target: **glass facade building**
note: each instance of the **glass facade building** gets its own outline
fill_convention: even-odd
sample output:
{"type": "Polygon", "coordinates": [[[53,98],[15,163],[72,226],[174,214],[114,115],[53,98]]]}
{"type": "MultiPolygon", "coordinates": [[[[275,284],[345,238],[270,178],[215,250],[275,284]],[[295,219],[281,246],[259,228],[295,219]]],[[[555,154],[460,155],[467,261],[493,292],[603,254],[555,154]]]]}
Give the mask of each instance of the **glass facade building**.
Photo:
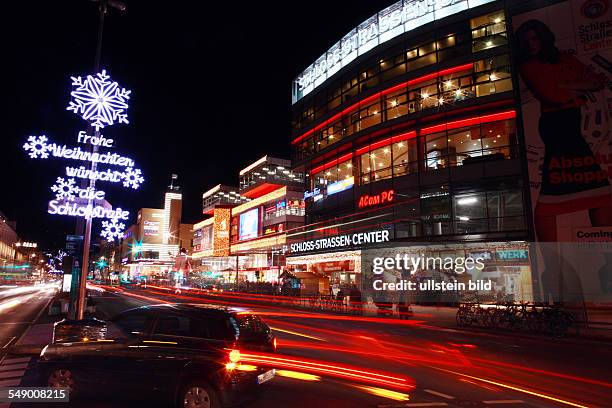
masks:
{"type": "MultiPolygon", "coordinates": [[[[524,148],[517,119],[520,115],[520,101],[517,95],[517,76],[512,67],[507,4],[503,1],[490,1],[475,5],[418,27],[370,49],[295,99],[292,108],[292,159],[295,171],[305,174],[306,225],[288,233],[288,252],[292,243],[375,230],[388,230],[390,241],[407,245],[411,242],[473,245],[479,243],[527,242],[532,235],[528,217],[529,197],[524,148]]],[[[342,275],[352,283],[359,283],[358,263],[360,245],[333,250],[316,250],[289,254],[288,262],[300,271],[321,268],[318,263],[341,261],[353,266],[332,275],[331,281],[342,275]],[[356,251],[348,257],[340,251],[356,251]]]]}

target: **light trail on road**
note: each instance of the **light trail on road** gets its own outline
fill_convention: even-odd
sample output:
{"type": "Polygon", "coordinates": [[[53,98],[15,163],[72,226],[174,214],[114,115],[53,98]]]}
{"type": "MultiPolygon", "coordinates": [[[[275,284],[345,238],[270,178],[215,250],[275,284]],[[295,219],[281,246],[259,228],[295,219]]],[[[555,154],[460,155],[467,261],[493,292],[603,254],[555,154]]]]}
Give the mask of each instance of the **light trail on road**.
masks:
{"type": "Polygon", "coordinates": [[[409,394],[402,393],[395,391],[385,389],[376,387],[357,385],[351,385],[354,387],[361,390],[373,395],[382,397],[398,401],[408,401],[410,397],[409,398],[409,394]]]}
{"type": "Polygon", "coordinates": [[[347,379],[404,389],[415,389],[415,382],[409,378],[361,369],[346,365],[341,365],[337,363],[331,364],[329,362],[310,359],[298,359],[292,356],[275,354],[275,355],[270,354],[246,352],[241,352],[241,361],[266,366],[296,369],[313,373],[325,375],[338,378],[347,379]]]}
{"type": "MultiPolygon", "coordinates": [[[[590,401],[608,400],[604,391],[592,387],[603,387],[607,390],[612,387],[610,382],[553,370],[547,370],[545,366],[515,364],[512,360],[505,361],[497,356],[495,349],[483,348],[482,339],[470,340],[453,338],[467,335],[459,331],[449,331],[451,339],[438,340],[439,336],[427,337],[432,334],[427,325],[417,321],[397,320],[388,318],[339,315],[309,312],[288,311],[275,305],[248,305],[279,334],[287,334],[278,340],[279,349],[282,353],[268,357],[257,354],[245,358],[245,362],[257,365],[265,365],[293,372],[365,383],[374,387],[405,389],[405,384],[396,380],[375,375],[391,363],[398,372],[414,374],[410,370],[434,369],[451,374],[445,381],[456,384],[464,383],[480,388],[482,392],[501,393],[503,389],[558,403],[578,407],[587,407],[586,403],[572,401],[574,395],[590,395],[590,401]],[[321,353],[316,360],[310,359],[310,352],[321,353]],[[350,361],[359,361],[356,366],[346,365],[350,361]],[[288,336],[296,336],[304,339],[292,339],[288,336]],[[309,353],[308,358],[304,358],[303,352],[309,353]],[[344,368],[350,368],[357,371],[349,371],[344,368]],[[472,374],[459,373],[468,371],[472,374]]],[[[140,294],[119,288],[109,287],[108,291],[152,303],[187,302],[219,304],[225,306],[246,306],[220,298],[200,297],[187,294],[139,290],[140,294]]],[[[416,386],[416,380],[410,380],[408,388],[416,386]]],[[[512,398],[511,394],[503,395],[512,398]]]]}
{"type": "Polygon", "coordinates": [[[579,408],[590,408],[589,406],[562,399],[558,397],[553,396],[530,390],[509,384],[507,384],[479,377],[467,374],[443,369],[436,367],[431,367],[437,370],[443,371],[454,374],[474,380],[483,382],[489,384],[504,388],[509,389],[541,398],[553,401],[559,403],[579,408]]]}
{"type": "Polygon", "coordinates": [[[281,329],[277,327],[270,326],[271,330],[285,333],[293,335],[307,338],[319,341],[326,342],[327,340],[317,337],[297,332],[289,330],[283,329],[281,329]]]}

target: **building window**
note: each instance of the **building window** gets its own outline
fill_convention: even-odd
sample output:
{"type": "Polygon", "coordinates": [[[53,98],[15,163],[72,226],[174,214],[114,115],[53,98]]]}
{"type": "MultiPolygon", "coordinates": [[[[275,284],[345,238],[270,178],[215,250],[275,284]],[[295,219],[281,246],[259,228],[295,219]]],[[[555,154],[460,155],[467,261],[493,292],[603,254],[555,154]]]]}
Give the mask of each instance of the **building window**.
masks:
{"type": "Polygon", "coordinates": [[[422,141],[424,160],[424,169],[429,170],[434,170],[468,164],[485,160],[508,159],[515,157],[516,137],[515,120],[506,120],[450,130],[423,136],[422,141]]]}
{"type": "Polygon", "coordinates": [[[507,44],[507,37],[505,21],[505,15],[503,11],[498,11],[487,15],[474,18],[470,21],[472,32],[472,52],[478,52],[507,44]]]}
{"type": "Polygon", "coordinates": [[[318,188],[322,190],[327,187],[327,185],[352,176],[352,160],[349,159],[327,169],[317,173],[312,176],[313,189],[318,188]]]}
{"type": "Polygon", "coordinates": [[[453,196],[453,208],[455,224],[455,233],[462,234],[469,233],[520,230],[525,229],[522,190],[519,185],[511,186],[502,183],[496,186],[491,186],[485,191],[465,193],[459,193],[453,196]]]}
{"type": "Polygon", "coordinates": [[[368,102],[368,104],[357,108],[314,132],[307,140],[301,141],[296,150],[296,158],[303,158],[334,143],[351,134],[364,130],[388,120],[391,120],[426,109],[434,109],[447,104],[454,105],[466,100],[512,90],[512,81],[508,55],[500,55],[482,60],[475,61],[472,68],[464,71],[417,83],[412,86],[406,86],[368,102]]]}
{"type": "Polygon", "coordinates": [[[360,183],[365,184],[389,178],[395,176],[400,176],[418,171],[417,170],[417,154],[416,139],[411,139],[400,141],[371,151],[361,155],[359,159],[360,169],[360,183]]]}

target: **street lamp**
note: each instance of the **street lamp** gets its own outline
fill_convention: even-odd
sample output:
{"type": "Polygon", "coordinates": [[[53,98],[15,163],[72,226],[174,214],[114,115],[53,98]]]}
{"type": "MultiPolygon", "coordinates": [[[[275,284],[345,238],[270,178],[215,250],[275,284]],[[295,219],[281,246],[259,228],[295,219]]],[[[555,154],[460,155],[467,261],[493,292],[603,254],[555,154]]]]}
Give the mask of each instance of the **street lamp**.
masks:
{"type": "MultiPolygon", "coordinates": [[[[92,217],[87,217],[85,224],[85,229],[83,243],[82,262],[81,273],[79,281],[78,294],[76,305],[76,319],[81,321],[84,317],[85,310],[86,284],[89,266],[89,250],[91,237],[92,217]]],[[[99,16],[98,33],[96,45],[96,50],[94,62],[94,72],[99,72],[102,46],[104,20],[109,6],[123,12],[126,10],[126,5],[120,1],[114,0],[99,0],[99,16]]],[[[91,179],[88,186],[93,189],[95,186],[95,179],[91,179]]],[[[97,153],[97,145],[92,145],[92,153],[97,153]]],[[[92,162],[90,170],[95,171],[96,167],[96,163],[92,162]]],[[[98,139],[100,136],[100,132],[97,128],[95,135],[98,139]]],[[[91,205],[91,198],[88,203],[91,205]]]]}

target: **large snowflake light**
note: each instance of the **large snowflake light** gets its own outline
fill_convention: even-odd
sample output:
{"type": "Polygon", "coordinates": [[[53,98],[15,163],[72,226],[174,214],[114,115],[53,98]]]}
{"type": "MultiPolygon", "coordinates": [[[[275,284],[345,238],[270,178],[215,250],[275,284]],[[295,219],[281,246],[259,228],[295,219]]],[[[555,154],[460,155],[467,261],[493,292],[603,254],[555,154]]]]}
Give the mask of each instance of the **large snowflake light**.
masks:
{"type": "Polygon", "coordinates": [[[49,154],[48,152],[49,148],[47,143],[48,139],[45,135],[40,136],[29,136],[27,140],[29,140],[23,146],[24,150],[29,151],[30,158],[48,158],[49,154]]]}
{"type": "Polygon", "coordinates": [[[100,235],[109,241],[114,241],[116,237],[118,240],[123,235],[123,231],[126,226],[122,223],[118,223],[114,217],[111,221],[103,221],[102,224],[103,229],[100,235]]]}
{"type": "Polygon", "coordinates": [[[124,178],[123,185],[125,187],[131,187],[136,190],[140,185],[140,184],[144,182],[144,178],[142,177],[140,169],[134,169],[129,167],[125,169],[122,175],[123,180],[124,178]]]}
{"type": "Polygon", "coordinates": [[[58,177],[55,184],[50,188],[55,194],[57,200],[61,200],[65,199],[68,200],[73,201],[79,189],[76,185],[75,180],[71,178],[65,179],[61,177],[58,177]]]}
{"type": "Polygon", "coordinates": [[[98,131],[102,128],[118,123],[129,123],[127,117],[128,100],[131,91],[120,87],[117,82],[112,82],[109,75],[107,75],[105,70],[95,76],[89,75],[83,80],[81,77],[71,77],[73,88],[71,95],[73,98],[66,109],[79,115],[85,120],[90,121],[92,126],[98,131]]]}

